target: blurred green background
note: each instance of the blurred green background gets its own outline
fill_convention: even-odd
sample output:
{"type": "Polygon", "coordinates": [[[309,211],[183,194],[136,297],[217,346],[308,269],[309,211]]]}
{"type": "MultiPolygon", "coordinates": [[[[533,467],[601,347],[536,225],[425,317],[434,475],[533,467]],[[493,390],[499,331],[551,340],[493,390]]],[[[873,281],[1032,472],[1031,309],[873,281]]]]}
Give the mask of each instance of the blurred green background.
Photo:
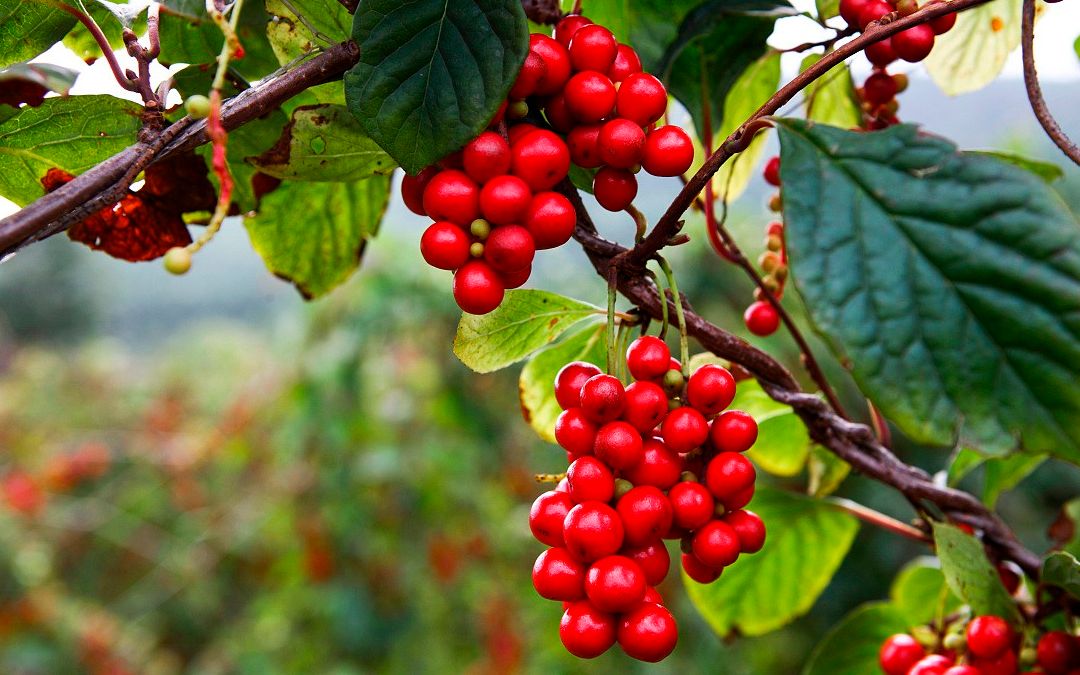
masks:
{"type": "MultiPolygon", "coordinates": [[[[239,224],[230,222],[183,279],[170,277],[156,264],[126,266],[57,237],[0,265],[0,477],[8,500],[0,510],[0,674],[171,674],[703,672],[747,675],[794,673],[831,624],[860,602],[883,596],[896,569],[926,549],[865,527],[840,572],[810,614],[775,634],[753,640],[723,639],[712,633],[686,600],[676,573],[662,587],[680,623],[680,644],[673,656],[659,666],[634,663],[614,650],[592,663],[575,660],[558,643],[559,606],[535,596],[528,576],[541,547],[528,533],[527,508],[538,491],[533,473],[561,470],[562,452],[539,441],[522,420],[515,399],[517,369],[483,377],[468,372],[449,352],[456,321],[448,275],[425,268],[416,249],[420,220],[406,213],[396,199],[360,273],[329,297],[310,305],[264,270],[239,224]]],[[[983,92],[944,102],[927,81],[916,79],[903,101],[908,116],[971,147],[993,147],[1053,157],[1032,129],[1017,82],[1000,82],[983,92]],[[1014,125],[968,123],[977,110],[991,110],[1014,125]]],[[[745,279],[695,241],[673,255],[682,286],[705,315],[736,331],[752,292],[745,279]]],[[[1059,504],[1075,495],[1080,471],[1049,463],[1001,501],[1002,511],[1039,550],[1059,504]]],[[[531,286],[549,288],[602,305],[604,290],[579,251],[543,253],[531,286]]],[[[766,222],[765,188],[758,180],[734,210],[730,223],[749,252],[758,252],[766,222]]],[[[867,481],[852,476],[840,493],[904,519],[912,515],[903,500],[867,481]]],[[[901,455],[934,471],[946,464],[948,450],[919,448],[896,439],[901,455]]],[[[644,210],[654,218],[679,185],[657,180],[642,189],[644,210]]],[[[1076,212],[1080,209],[1080,178],[1074,170],[1057,185],[1076,212]]],[[[612,215],[600,221],[606,235],[626,241],[632,223],[612,215]]],[[[817,345],[853,410],[863,410],[850,383],[817,345]]],[[[789,338],[780,335],[757,342],[797,365],[789,338]]],[[[1051,101],[1068,97],[1067,87],[1050,88],[1051,101]]],[[[692,216],[686,230],[697,236],[702,225],[692,216]]],[[[802,478],[777,484],[804,490],[802,478]]]]}

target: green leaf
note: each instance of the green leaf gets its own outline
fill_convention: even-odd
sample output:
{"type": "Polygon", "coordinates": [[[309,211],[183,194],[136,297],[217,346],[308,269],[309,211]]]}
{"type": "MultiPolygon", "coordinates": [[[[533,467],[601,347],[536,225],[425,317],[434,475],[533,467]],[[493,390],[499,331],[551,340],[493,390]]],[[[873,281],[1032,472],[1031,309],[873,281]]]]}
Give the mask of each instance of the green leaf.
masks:
{"type": "Polygon", "coordinates": [[[0,67],[32,59],[48,49],[63,38],[75,25],[77,21],[73,16],[40,0],[6,0],[0,7],[0,67]]]}
{"type": "Polygon", "coordinates": [[[936,550],[946,582],[953,592],[980,615],[995,615],[1013,622],[1017,616],[1017,607],[1002,584],[998,574],[987,558],[981,542],[954,526],[934,521],[933,532],[936,550]]]}
{"type": "Polygon", "coordinates": [[[1046,460],[1045,456],[1016,453],[1002,458],[987,457],[976,451],[968,448],[962,448],[950,464],[948,472],[950,485],[956,485],[967,475],[980,466],[984,466],[984,473],[981,499],[992,509],[1001,494],[1013,488],[1042,464],[1046,460]]]}
{"type": "Polygon", "coordinates": [[[861,605],[849,614],[827,634],[815,649],[801,675],[865,675],[879,672],[878,654],[883,642],[892,635],[906,632],[910,625],[902,612],[890,603],[878,602],[861,605]]]}
{"type": "Polygon", "coordinates": [[[397,166],[364,132],[360,124],[344,106],[321,105],[294,109],[291,121],[284,129],[276,144],[264,153],[251,159],[252,164],[264,173],[283,179],[306,181],[356,181],[378,174],[390,174],[397,166]]]}
{"type": "Polygon", "coordinates": [[[418,0],[404,4],[396,0],[365,0],[355,14],[352,37],[361,49],[360,62],[345,75],[346,98],[350,111],[358,118],[368,134],[411,175],[459,148],[486,128],[511,87],[528,51],[528,33],[524,14],[519,0],[418,0]]]}
{"type": "Polygon", "coordinates": [[[1075,556],[1080,556],[1080,498],[1074,498],[1065,504],[1062,508],[1062,512],[1058,522],[1067,528],[1067,533],[1063,538],[1064,550],[1075,556]]]}
{"type": "Polygon", "coordinates": [[[959,153],[951,143],[904,124],[876,133],[859,133],[787,119],[778,121],[783,157],[781,165],[788,250],[794,278],[814,323],[843,363],[850,363],[855,380],[883,414],[917,442],[942,445],[964,445],[1000,455],[1020,444],[1026,451],[1080,460],[1080,320],[1080,226],[1056,193],[1034,175],[990,157],[959,153]]]}
{"type": "Polygon", "coordinates": [[[573,361],[587,361],[603,368],[606,361],[605,324],[584,328],[550,346],[535,353],[522,369],[519,380],[519,393],[522,413],[536,433],[545,441],[555,443],[554,428],[555,421],[562,410],[554,396],[554,382],[556,374],[565,365],[573,361]]]}
{"type": "Polygon", "coordinates": [[[66,96],[69,90],[78,77],[78,72],[65,67],[42,63],[24,63],[14,64],[0,71],[0,87],[8,80],[21,80],[35,83],[50,91],[59,93],[66,96]]]}
{"type": "Polygon", "coordinates": [[[535,351],[550,343],[572,326],[585,319],[603,313],[598,307],[550,292],[537,290],[514,290],[507,293],[503,302],[496,310],[484,315],[463,314],[458,326],[453,348],[455,354],[466,366],[479,373],[492,372],[522,360],[535,351]]]}
{"type": "Polygon", "coordinates": [[[590,19],[610,29],[619,41],[633,45],[640,57],[645,71],[655,73],[668,47],[677,38],[679,25],[690,11],[701,4],[701,0],[589,0],[586,12],[590,19]]]}
{"type": "Polygon", "coordinates": [[[994,1],[957,14],[956,25],[947,33],[936,37],[933,51],[924,63],[932,79],[946,94],[956,95],[977,90],[992,82],[1002,70],[1009,55],[1020,45],[1020,21],[1022,0],[994,0],[994,1]]]}
{"type": "Polygon", "coordinates": [[[304,297],[310,299],[323,295],[345,281],[357,267],[368,240],[375,235],[388,202],[390,187],[390,176],[378,176],[350,183],[286,183],[264,197],[258,214],[244,221],[253,245],[272,273],[294,283],[304,297]]]}
{"type": "Polygon", "coordinates": [[[45,193],[40,181],[49,168],[57,168],[73,175],[78,175],[133,144],[141,124],[141,106],[135,103],[105,95],[46,98],[41,106],[27,109],[0,125],[0,194],[22,207],[45,193]]]}
{"type": "Polygon", "coordinates": [[[936,617],[947,615],[960,607],[961,602],[950,590],[937,560],[933,558],[921,558],[913,561],[903,568],[894,580],[890,593],[893,604],[904,616],[911,626],[928,623],[936,617]]]}
{"type": "MultiPolygon", "coordinates": [[[[110,46],[114,49],[123,48],[123,33],[124,25],[108,7],[96,3],[85,3],[90,15],[102,30],[110,46]]],[[[80,23],[76,23],[74,27],[63,39],[63,44],[73,51],[81,59],[85,61],[102,57],[103,54],[99,45],[88,29],[80,23]]],[[[145,7],[139,7],[140,11],[136,21],[131,26],[132,30],[141,35],[145,33],[146,26],[145,7]]]]}
{"type": "Polygon", "coordinates": [[[1080,599],[1080,561],[1069,552],[1059,551],[1048,556],[1044,563],[1041,579],[1043,583],[1061,588],[1075,599],[1080,599]]]}
{"type": "Polygon", "coordinates": [[[1064,172],[1060,166],[1052,163],[1036,160],[1010,153],[995,151],[968,151],[967,154],[989,156],[1014,165],[1035,174],[1048,183],[1054,182],[1064,176],[1064,172]]]}
{"type": "Polygon", "coordinates": [[[812,496],[820,497],[828,495],[835,491],[849,474],[851,469],[850,465],[825,448],[815,444],[811,448],[809,460],[807,465],[809,478],[807,492],[812,496]]]}
{"type": "Polygon", "coordinates": [[[765,546],[758,554],[741,557],[713,584],[701,585],[683,576],[690,599],[713,629],[722,636],[736,629],[742,634],[756,636],[775,630],[808,611],[829,583],[850,547],[858,528],[858,523],[854,517],[820,500],[762,487],[749,507],[763,519],[768,529],[765,546]]]}
{"type": "Polygon", "coordinates": [[[276,19],[267,24],[267,37],[280,64],[284,65],[320,46],[331,45],[347,41],[351,33],[352,16],[339,0],[289,0],[289,5],[303,16],[303,21],[281,0],[266,0],[266,10],[276,19]],[[312,27],[319,35],[312,32],[312,27]]]}
{"type": "Polygon", "coordinates": [[[1079,35],[1074,43],[1074,49],[1079,59],[1080,57],[1080,37],[1079,35]]]}
{"type": "Polygon", "coordinates": [[[837,16],[839,13],[839,0],[815,0],[818,19],[823,20],[837,16]]]}
{"type": "Polygon", "coordinates": [[[801,472],[809,455],[811,442],[806,427],[790,406],[775,401],[764,392],[757,380],[745,380],[738,383],[736,396],[729,409],[744,411],[752,415],[757,422],[759,432],[757,441],[746,454],[760,468],[775,475],[790,477],[801,472]]]}
{"type": "MultiPolygon", "coordinates": [[[[167,64],[178,63],[203,64],[215,62],[220,53],[224,42],[222,32],[205,11],[205,0],[165,0],[164,4],[170,9],[162,12],[160,22],[161,61],[167,64]]],[[[230,69],[253,81],[264,77],[278,68],[279,64],[267,37],[267,28],[270,18],[262,2],[245,2],[237,28],[237,34],[245,52],[244,58],[231,61],[230,69]]]]}
{"type": "MultiPolygon", "coordinates": [[[[807,119],[820,123],[843,128],[858,128],[862,121],[862,115],[856,95],[854,83],[847,62],[842,62],[828,71],[808,87],[805,94],[807,119]]],[[[821,59],[823,55],[811,54],[804,58],[799,71],[803,72],[821,59]]]]}

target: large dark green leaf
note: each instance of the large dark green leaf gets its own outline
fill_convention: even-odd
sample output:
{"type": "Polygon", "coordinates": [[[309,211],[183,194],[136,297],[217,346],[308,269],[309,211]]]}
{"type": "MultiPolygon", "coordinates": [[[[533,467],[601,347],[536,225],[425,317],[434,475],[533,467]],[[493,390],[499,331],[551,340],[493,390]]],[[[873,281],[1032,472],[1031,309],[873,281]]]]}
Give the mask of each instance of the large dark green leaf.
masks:
{"type": "Polygon", "coordinates": [[[894,605],[882,602],[864,604],[857,608],[832,629],[816,647],[803,671],[803,675],[866,675],[879,672],[878,653],[884,640],[894,634],[906,632],[910,625],[903,612],[894,605]]]}
{"type": "Polygon", "coordinates": [[[998,574],[985,555],[982,544],[972,536],[949,524],[933,523],[933,530],[935,545],[945,579],[952,591],[971,607],[976,614],[989,614],[1012,620],[1017,616],[1016,606],[1005,589],[998,574]]]}
{"type": "Polygon", "coordinates": [[[68,13],[40,0],[5,0],[0,6],[0,67],[34,58],[62,39],[76,24],[76,19],[68,13]]]}
{"type": "Polygon", "coordinates": [[[1033,453],[1049,453],[1080,462],[1080,301],[1080,226],[1063,202],[1041,179],[1013,165],[986,156],[962,154],[947,141],[905,125],[874,133],[858,133],[792,120],[780,120],[783,197],[793,275],[815,325],[884,415],[919,442],[952,445],[957,442],[990,453],[1003,453],[1019,445],[1033,453]]]}
{"type": "Polygon", "coordinates": [[[346,103],[371,137],[410,173],[414,173],[462,146],[486,127],[509,91],[528,50],[528,33],[524,13],[518,0],[365,0],[354,15],[353,38],[360,47],[360,62],[345,76],[346,103]]]}

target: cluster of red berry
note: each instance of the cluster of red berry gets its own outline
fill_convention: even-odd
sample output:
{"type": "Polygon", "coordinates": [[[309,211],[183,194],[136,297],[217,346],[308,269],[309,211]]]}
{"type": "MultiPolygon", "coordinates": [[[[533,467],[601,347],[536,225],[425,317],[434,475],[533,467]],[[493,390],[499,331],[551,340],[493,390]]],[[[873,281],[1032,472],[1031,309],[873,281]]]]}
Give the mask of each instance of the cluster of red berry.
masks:
{"type": "Polygon", "coordinates": [[[1065,632],[1055,631],[1045,633],[1038,640],[1034,649],[1020,650],[1022,639],[1006,621],[996,616],[978,616],[970,621],[963,632],[951,633],[946,636],[935,653],[928,654],[926,647],[910,634],[899,634],[888,637],[879,651],[879,662],[885,675],[1019,675],[1021,664],[1028,668],[1022,675],[1080,675],[1080,639],[1065,632]]]}
{"type": "MultiPolygon", "coordinates": [[[[788,267],[783,222],[775,221],[766,226],[765,249],[758,261],[763,272],[762,281],[778,302],[782,297],[788,274],[788,267]]],[[[754,292],[755,301],[744,311],[744,322],[750,332],[759,336],[767,336],[776,332],[780,324],[780,316],[777,310],[765,296],[761,288],[757,288],[754,292]]],[[[780,157],[773,156],[766,164],[764,174],[765,181],[775,187],[780,187],[780,157]]],[[[780,211],[778,192],[770,200],[770,206],[775,211],[780,211]]]]}
{"type": "Polygon", "coordinates": [[[743,454],[757,439],[757,424],[748,413],[727,409],[734,397],[737,384],[729,371],[717,365],[702,365],[686,380],[666,344],[657,337],[645,336],[634,341],[627,350],[627,367],[635,381],[628,386],[589,363],[574,362],[562,367],[555,380],[555,397],[563,410],[555,425],[556,440],[566,450],[570,468],[555,489],[538,496],[530,511],[530,527],[536,539],[550,547],[539,556],[533,568],[533,583],[540,596],[565,603],[559,634],[567,651],[581,658],[597,657],[617,642],[629,656],[654,663],[669,655],[677,642],[677,625],[654,587],[667,577],[671,561],[663,539],[682,540],[682,568],[697,583],[710,583],[742,553],[758,552],[765,542],[765,525],[757,515],[744,509],[754,495],[756,470],[743,454]]]}

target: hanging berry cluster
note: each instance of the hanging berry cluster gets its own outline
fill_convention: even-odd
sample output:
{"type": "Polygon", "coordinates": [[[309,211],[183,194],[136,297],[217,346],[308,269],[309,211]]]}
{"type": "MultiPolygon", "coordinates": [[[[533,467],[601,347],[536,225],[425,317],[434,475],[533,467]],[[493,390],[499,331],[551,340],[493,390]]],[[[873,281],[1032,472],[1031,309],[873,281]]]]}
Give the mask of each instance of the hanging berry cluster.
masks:
{"type": "Polygon", "coordinates": [[[677,625],[655,588],[669,573],[670,558],[663,539],[682,540],[681,564],[688,576],[700,583],[711,583],[742,553],[756,553],[764,545],[765,527],[758,515],[744,509],[754,495],[756,470],[743,454],[757,439],[757,424],[748,413],[726,409],[735,397],[736,383],[731,373],[717,365],[702,365],[686,380],[663,340],[646,335],[634,341],[627,350],[626,363],[634,382],[628,386],[589,363],[574,362],[562,367],[555,380],[555,397],[563,410],[555,425],[556,440],[566,451],[570,467],[555,489],[540,495],[530,509],[530,527],[536,539],[550,547],[537,558],[531,578],[540,596],[565,603],[559,636],[568,651],[581,658],[596,658],[617,642],[632,658],[655,663],[670,654],[677,641],[677,625]]]}
{"type": "Polygon", "coordinates": [[[1021,667],[1025,668],[1024,675],[1075,675],[1080,672],[1080,638],[1061,631],[1046,632],[1036,640],[1032,639],[1033,647],[1023,648],[1025,639],[1000,617],[987,615],[974,617],[966,626],[959,622],[947,628],[944,638],[939,639],[938,631],[928,631],[927,640],[921,641],[910,634],[895,634],[886,639],[879,652],[879,663],[885,675],[1017,675],[1021,667]]]}
{"type": "MultiPolygon", "coordinates": [[[[783,223],[775,220],[767,225],[765,235],[765,250],[758,260],[762,273],[762,283],[778,302],[782,298],[788,275],[788,266],[783,223]]],[[[755,301],[744,311],[744,322],[750,332],[759,336],[767,336],[776,332],[780,324],[780,316],[777,310],[767,298],[761,288],[756,288],[754,292],[755,301]]],[[[774,156],[765,164],[764,175],[766,182],[775,187],[780,188],[780,158],[774,156]]],[[[775,193],[770,199],[770,208],[775,211],[781,211],[779,193],[775,193]]]]}

